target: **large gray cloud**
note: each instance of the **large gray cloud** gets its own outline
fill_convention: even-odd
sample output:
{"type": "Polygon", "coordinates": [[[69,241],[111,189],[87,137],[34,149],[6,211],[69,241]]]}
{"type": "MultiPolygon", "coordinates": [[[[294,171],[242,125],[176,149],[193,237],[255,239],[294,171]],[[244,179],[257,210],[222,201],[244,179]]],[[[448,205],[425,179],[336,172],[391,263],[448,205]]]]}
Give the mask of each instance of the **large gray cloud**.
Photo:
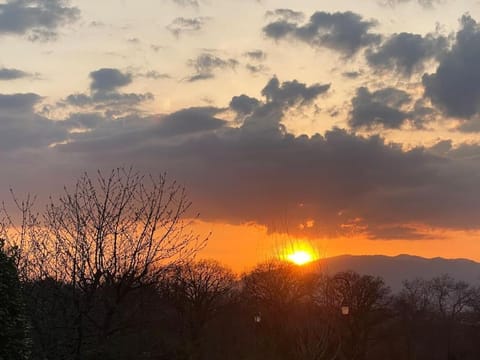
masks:
{"type": "Polygon", "coordinates": [[[435,73],[423,76],[423,81],[426,96],[447,115],[460,118],[468,119],[479,113],[480,109],[480,28],[475,20],[468,15],[464,15],[461,20],[461,28],[456,35],[456,40],[450,51],[444,56],[443,56],[435,73]]]}
{"type": "Polygon", "coordinates": [[[469,229],[475,226],[474,218],[480,215],[479,194],[474,190],[479,179],[478,168],[466,166],[449,158],[431,155],[422,148],[405,151],[396,146],[386,144],[378,137],[365,138],[337,129],[329,131],[324,136],[296,137],[284,131],[252,132],[245,129],[225,127],[173,142],[153,134],[152,127],[147,125],[139,134],[138,123],[134,135],[112,128],[106,142],[104,136],[96,140],[90,134],[80,135],[76,142],[58,147],[70,154],[81,154],[98,166],[111,166],[112,155],[121,156],[123,162],[134,161],[141,166],[158,166],[188,185],[196,207],[201,210],[202,219],[236,223],[253,222],[265,225],[272,231],[278,230],[278,222],[288,219],[290,235],[337,236],[346,231],[360,231],[374,238],[395,234],[399,238],[421,238],[425,235],[419,230],[401,224],[423,224],[445,228],[469,229]],[[312,221],[314,226],[302,228],[298,225],[312,221]],[[103,161],[99,161],[98,153],[104,156],[103,161]],[[405,229],[402,233],[397,233],[399,228],[405,229]]]}
{"type": "Polygon", "coordinates": [[[286,39],[290,38],[305,42],[314,47],[326,47],[338,51],[346,56],[352,55],[362,48],[379,42],[381,38],[378,34],[371,33],[370,30],[376,25],[375,21],[363,19],[360,15],[352,12],[337,12],[333,13],[321,12],[317,12],[312,15],[307,23],[301,24],[289,18],[285,19],[280,19],[270,23],[263,28],[263,31],[266,36],[276,40],[286,39]]]}
{"type": "Polygon", "coordinates": [[[8,0],[0,6],[0,34],[7,34],[28,35],[30,40],[48,40],[55,37],[60,26],[76,21],[79,18],[80,12],[79,8],[69,6],[68,2],[63,0],[8,0]]]}
{"type": "Polygon", "coordinates": [[[410,76],[414,71],[423,71],[425,61],[437,58],[447,49],[448,43],[446,37],[429,34],[425,36],[416,34],[406,33],[395,34],[390,37],[376,49],[368,49],[366,55],[368,63],[374,68],[380,70],[384,70],[395,71],[405,76],[410,76]]]}
{"type": "MultiPolygon", "coordinates": [[[[236,223],[253,222],[265,225],[272,231],[279,230],[278,222],[288,220],[291,235],[320,236],[337,236],[346,232],[361,232],[373,238],[404,238],[421,239],[428,236],[417,225],[461,229],[477,228],[475,219],[480,215],[480,193],[476,190],[480,177],[478,160],[443,145],[442,153],[437,149],[416,148],[406,151],[399,146],[386,143],[378,136],[364,137],[339,129],[333,129],[322,135],[294,136],[281,124],[287,110],[293,107],[306,106],[327,91],[319,85],[306,85],[295,81],[283,82],[273,78],[263,90],[264,100],[259,100],[245,95],[232,98],[231,108],[242,115],[240,124],[233,126],[222,120],[223,109],[210,107],[185,109],[164,117],[132,117],[102,122],[89,132],[72,134],[70,142],[55,148],[62,156],[75,158],[81,166],[109,167],[119,163],[134,163],[141,168],[152,170],[160,168],[187,185],[196,208],[201,211],[202,219],[236,223]]],[[[396,106],[408,100],[406,95],[390,90],[374,95],[377,100],[383,99],[396,106]]],[[[469,149],[469,153],[480,154],[480,147],[469,149]]]]}
{"type": "MultiPolygon", "coordinates": [[[[360,232],[372,238],[404,238],[421,239],[428,236],[416,225],[458,229],[479,229],[477,220],[480,215],[480,193],[477,188],[480,178],[480,145],[453,147],[451,143],[440,143],[430,149],[420,148],[405,150],[398,145],[388,144],[380,136],[363,137],[345,130],[333,129],[323,134],[294,136],[283,125],[285,114],[291,109],[309,106],[329,90],[328,85],[308,85],[295,81],[282,82],[273,77],[264,88],[262,100],[245,95],[232,98],[229,108],[201,107],[183,109],[168,115],[144,116],[137,113],[119,118],[109,117],[102,113],[88,112],[73,113],[65,121],[55,122],[41,117],[34,111],[41,98],[33,94],[0,96],[0,140],[10,141],[10,148],[0,141],[0,145],[9,150],[0,152],[0,160],[10,171],[0,178],[0,189],[11,184],[7,182],[17,178],[15,185],[41,192],[55,185],[61,191],[61,185],[85,170],[106,169],[127,164],[135,164],[140,170],[167,171],[187,187],[196,209],[200,210],[202,219],[239,223],[252,222],[267,226],[270,231],[286,231],[278,224],[287,221],[289,234],[308,236],[337,236],[345,233],[360,232]],[[10,155],[19,145],[36,146],[35,153],[10,155]],[[239,118],[233,124],[223,119],[231,110],[237,112],[239,118]],[[5,114],[16,117],[5,126],[5,114]],[[12,123],[15,128],[13,132],[4,132],[12,123]],[[88,131],[68,132],[72,129],[83,129],[88,131]],[[57,141],[56,147],[47,147],[57,141]]],[[[379,101],[385,101],[395,108],[408,101],[407,95],[392,89],[369,95],[379,101]]]]}

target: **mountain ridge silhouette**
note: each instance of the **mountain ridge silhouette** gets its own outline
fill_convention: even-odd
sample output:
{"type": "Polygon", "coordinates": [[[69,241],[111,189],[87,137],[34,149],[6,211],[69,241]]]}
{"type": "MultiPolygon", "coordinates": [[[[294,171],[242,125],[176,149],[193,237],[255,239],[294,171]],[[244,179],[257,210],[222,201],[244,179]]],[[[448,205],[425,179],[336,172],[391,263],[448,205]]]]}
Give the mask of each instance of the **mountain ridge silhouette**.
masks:
{"type": "Polygon", "coordinates": [[[428,258],[413,255],[403,254],[394,256],[378,255],[343,255],[331,257],[327,257],[316,261],[314,265],[320,267],[321,271],[331,275],[341,271],[346,271],[351,270],[366,275],[379,276],[383,278],[386,284],[392,288],[392,291],[397,292],[402,289],[402,284],[404,280],[412,280],[417,278],[428,279],[446,274],[457,280],[465,281],[475,286],[480,285],[480,263],[473,260],[463,258],[449,259],[440,257],[428,258]]]}

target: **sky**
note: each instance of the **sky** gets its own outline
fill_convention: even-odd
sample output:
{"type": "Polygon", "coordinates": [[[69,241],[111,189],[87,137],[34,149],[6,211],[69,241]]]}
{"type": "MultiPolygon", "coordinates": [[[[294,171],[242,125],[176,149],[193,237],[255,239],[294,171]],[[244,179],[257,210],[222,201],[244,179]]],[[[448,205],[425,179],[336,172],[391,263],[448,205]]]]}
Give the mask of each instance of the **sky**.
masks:
{"type": "Polygon", "coordinates": [[[18,194],[29,192],[45,198],[62,190],[82,173],[133,165],[140,171],[163,173],[185,185],[195,210],[201,214],[192,226],[201,234],[213,233],[201,256],[217,259],[239,271],[292,247],[312,248],[320,257],[347,254],[410,254],[431,257],[480,259],[480,3],[476,0],[180,0],[9,0],[0,2],[0,196],[7,200],[12,186],[18,194]]]}

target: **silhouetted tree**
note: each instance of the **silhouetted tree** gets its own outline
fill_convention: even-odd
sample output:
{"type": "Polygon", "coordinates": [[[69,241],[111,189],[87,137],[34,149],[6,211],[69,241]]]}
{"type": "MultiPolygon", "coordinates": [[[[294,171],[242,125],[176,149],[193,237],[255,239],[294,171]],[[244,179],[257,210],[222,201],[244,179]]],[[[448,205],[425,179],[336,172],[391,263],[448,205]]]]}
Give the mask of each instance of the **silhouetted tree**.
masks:
{"type": "Polygon", "coordinates": [[[26,302],[33,342],[31,359],[46,359],[50,360],[59,359],[70,359],[75,350],[76,334],[72,325],[76,317],[76,310],[71,300],[71,295],[72,289],[67,285],[49,278],[32,281],[28,281],[23,285],[26,295],[26,302]]]}
{"type": "Polygon", "coordinates": [[[164,277],[161,286],[162,295],[167,298],[176,310],[182,324],[181,335],[183,339],[183,348],[188,359],[197,360],[203,358],[202,348],[201,344],[205,329],[209,322],[231,301],[235,283],[235,276],[230,270],[211,260],[204,260],[196,262],[192,262],[170,267],[164,277]]]}
{"type": "Polygon", "coordinates": [[[351,360],[363,360],[367,359],[369,347],[375,327],[385,321],[388,309],[388,304],[390,300],[390,290],[381,278],[367,275],[361,275],[351,271],[338,273],[332,277],[326,277],[320,296],[317,295],[317,301],[321,305],[325,305],[331,308],[331,313],[342,315],[339,313],[342,306],[349,306],[349,315],[341,317],[338,321],[346,329],[342,333],[342,348],[345,358],[351,360]]]}
{"type": "MultiPolygon", "coordinates": [[[[0,238],[0,359],[5,360],[19,360],[28,358],[29,350],[29,342],[27,321],[25,315],[24,300],[16,266],[16,257],[15,253],[6,254],[5,241],[0,238]]],[[[16,249],[9,249],[14,251],[16,249]]]]}
{"type": "Polygon", "coordinates": [[[189,258],[203,246],[205,241],[189,230],[190,221],[186,216],[192,204],[187,198],[185,189],[176,183],[168,183],[165,175],[146,176],[129,169],[119,168],[105,177],[100,171],[94,179],[85,174],[79,179],[73,189],[65,188],[63,195],[48,204],[45,212],[38,216],[33,210],[33,202],[29,196],[24,202],[14,200],[20,213],[19,225],[13,227],[16,217],[5,212],[3,225],[0,229],[10,239],[10,243],[20,245],[22,256],[37,265],[25,272],[32,280],[49,278],[68,287],[75,314],[71,325],[75,331],[75,348],[72,357],[76,359],[84,359],[88,356],[108,358],[111,351],[107,351],[110,339],[126,327],[139,307],[134,301],[136,292],[157,282],[166,266],[189,258]]]}
{"type": "Polygon", "coordinates": [[[10,189],[13,201],[14,211],[8,211],[4,201],[0,208],[0,237],[5,239],[6,245],[10,248],[15,248],[16,256],[15,261],[19,276],[21,281],[25,281],[46,276],[45,271],[48,267],[51,256],[52,249],[44,248],[44,237],[46,233],[41,221],[41,216],[34,209],[36,198],[29,194],[23,199],[19,199],[14,193],[12,189],[10,189]]]}
{"type": "Polygon", "coordinates": [[[430,282],[419,278],[420,279],[408,280],[403,282],[403,288],[395,299],[394,306],[399,318],[405,340],[406,347],[405,352],[408,360],[418,359],[426,344],[424,334],[428,332],[431,319],[433,315],[433,294],[431,290],[430,282]]]}
{"type": "Polygon", "coordinates": [[[469,284],[463,281],[456,281],[448,275],[444,275],[439,277],[433,278],[430,282],[430,289],[432,296],[434,311],[438,314],[445,333],[445,345],[448,360],[456,359],[454,348],[453,340],[455,333],[456,324],[463,312],[468,308],[475,296],[475,291],[469,284]]]}
{"type": "Polygon", "coordinates": [[[338,319],[333,318],[326,308],[319,308],[311,304],[300,307],[300,316],[298,316],[294,325],[293,334],[295,344],[293,360],[335,360],[339,358],[341,349],[341,335],[336,322],[338,319]]]}
{"type": "Polygon", "coordinates": [[[261,329],[257,329],[257,337],[261,337],[259,348],[269,353],[272,358],[283,359],[293,359],[299,352],[310,351],[309,336],[313,327],[308,324],[309,329],[299,320],[304,310],[312,305],[312,295],[315,285],[316,274],[303,268],[284,262],[269,262],[257,266],[254,270],[243,277],[243,297],[250,305],[252,317],[255,313],[261,314],[261,329]],[[299,340],[299,336],[304,337],[299,340]]]}

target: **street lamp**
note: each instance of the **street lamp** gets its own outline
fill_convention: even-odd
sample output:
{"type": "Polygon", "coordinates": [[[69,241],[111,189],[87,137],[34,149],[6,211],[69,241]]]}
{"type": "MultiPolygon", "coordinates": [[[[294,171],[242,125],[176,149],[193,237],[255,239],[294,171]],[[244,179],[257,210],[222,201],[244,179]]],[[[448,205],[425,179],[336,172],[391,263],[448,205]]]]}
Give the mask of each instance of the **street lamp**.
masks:
{"type": "Polygon", "coordinates": [[[343,316],[348,316],[350,312],[350,309],[348,305],[344,302],[343,302],[341,306],[341,312],[343,316]]]}

